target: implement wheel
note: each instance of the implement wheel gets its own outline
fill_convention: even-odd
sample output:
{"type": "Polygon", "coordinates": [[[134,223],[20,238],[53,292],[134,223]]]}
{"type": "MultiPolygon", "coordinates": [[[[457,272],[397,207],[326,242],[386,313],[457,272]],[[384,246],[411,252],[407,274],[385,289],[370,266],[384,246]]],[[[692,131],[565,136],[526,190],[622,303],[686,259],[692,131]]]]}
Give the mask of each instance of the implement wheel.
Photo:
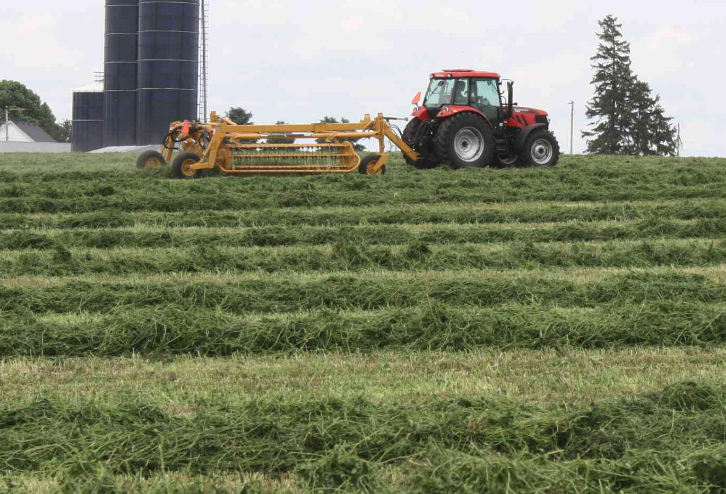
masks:
{"type": "Polygon", "coordinates": [[[190,152],[185,152],[178,155],[174,161],[172,166],[173,174],[178,178],[187,179],[198,178],[201,172],[199,170],[195,171],[190,167],[200,161],[200,157],[198,154],[190,152]]]}
{"type": "Polygon", "coordinates": [[[157,169],[167,164],[165,158],[160,153],[156,151],[151,150],[145,152],[141,154],[137,160],[137,169],[157,169]]]}
{"type": "Polygon", "coordinates": [[[437,150],[440,160],[449,164],[452,168],[457,169],[467,167],[485,167],[491,165],[495,149],[495,141],[488,123],[481,117],[473,113],[462,113],[448,118],[440,126],[436,136],[437,144],[437,150]]]}
{"type": "MultiPolygon", "coordinates": [[[[402,134],[402,139],[409,147],[413,147],[414,142],[418,129],[421,124],[421,120],[416,117],[414,117],[406,126],[402,134]]],[[[404,154],[404,156],[406,163],[420,170],[435,168],[440,164],[436,161],[424,158],[420,158],[416,161],[414,161],[404,154]]]]}
{"type": "Polygon", "coordinates": [[[373,154],[367,156],[362,159],[360,164],[358,168],[359,173],[366,175],[373,175],[384,174],[386,173],[386,169],[385,165],[377,171],[374,170],[376,164],[381,155],[373,154]]]}

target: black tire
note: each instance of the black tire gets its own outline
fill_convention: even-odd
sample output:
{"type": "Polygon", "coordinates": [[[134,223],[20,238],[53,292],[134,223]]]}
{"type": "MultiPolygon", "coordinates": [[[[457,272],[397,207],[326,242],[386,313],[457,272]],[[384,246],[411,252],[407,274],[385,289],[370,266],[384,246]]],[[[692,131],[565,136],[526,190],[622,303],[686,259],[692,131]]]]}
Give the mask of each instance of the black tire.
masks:
{"type": "MultiPolygon", "coordinates": [[[[358,169],[359,173],[365,175],[372,175],[369,169],[369,165],[372,165],[376,163],[381,156],[377,154],[372,154],[363,158],[360,163],[358,169]]],[[[386,166],[384,165],[378,174],[386,174],[386,166]]]]}
{"type": "Polygon", "coordinates": [[[172,170],[175,177],[183,179],[187,179],[198,178],[202,172],[198,170],[194,171],[188,169],[188,165],[192,163],[196,163],[200,161],[200,157],[196,153],[190,152],[183,152],[177,156],[172,165],[172,170]]]}
{"type": "Polygon", "coordinates": [[[535,130],[527,139],[521,154],[523,164],[527,166],[555,166],[558,161],[560,153],[560,148],[557,140],[551,132],[542,128],[541,130],[535,130]]]}
{"type": "Polygon", "coordinates": [[[138,157],[137,162],[137,168],[142,169],[156,169],[164,166],[167,164],[165,159],[162,154],[157,151],[150,150],[143,153],[138,157]]]}
{"type": "Polygon", "coordinates": [[[447,163],[454,169],[469,167],[485,167],[492,164],[495,150],[495,141],[488,123],[481,117],[473,113],[462,113],[450,117],[442,123],[436,135],[437,151],[440,161],[447,163]]]}
{"type": "MultiPolygon", "coordinates": [[[[415,136],[422,121],[415,116],[406,126],[402,134],[402,139],[409,147],[413,147],[415,136]]],[[[420,170],[436,168],[440,164],[433,160],[422,158],[416,161],[414,161],[404,154],[404,158],[407,164],[415,167],[420,170]]]]}

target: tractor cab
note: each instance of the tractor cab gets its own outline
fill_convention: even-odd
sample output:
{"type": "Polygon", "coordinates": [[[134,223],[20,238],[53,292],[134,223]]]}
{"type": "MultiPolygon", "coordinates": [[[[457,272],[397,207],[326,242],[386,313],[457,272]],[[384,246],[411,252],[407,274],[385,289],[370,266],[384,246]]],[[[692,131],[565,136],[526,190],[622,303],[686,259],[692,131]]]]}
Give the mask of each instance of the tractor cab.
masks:
{"type": "Polygon", "coordinates": [[[511,166],[517,164],[542,165],[555,165],[559,156],[559,146],[550,131],[548,113],[542,110],[515,106],[513,102],[513,81],[507,81],[506,98],[500,90],[502,84],[500,74],[464,69],[453,69],[432,73],[422,106],[418,106],[420,92],[412,102],[416,106],[413,117],[402,136],[405,143],[422,156],[416,161],[406,160],[418,168],[432,168],[444,162],[455,168],[470,166],[511,166]]]}
{"type": "Polygon", "coordinates": [[[504,122],[501,97],[499,90],[499,75],[492,73],[480,73],[460,70],[433,74],[425,97],[423,105],[431,118],[443,117],[462,111],[474,109],[487,119],[491,123],[493,128],[499,128],[504,122]]]}

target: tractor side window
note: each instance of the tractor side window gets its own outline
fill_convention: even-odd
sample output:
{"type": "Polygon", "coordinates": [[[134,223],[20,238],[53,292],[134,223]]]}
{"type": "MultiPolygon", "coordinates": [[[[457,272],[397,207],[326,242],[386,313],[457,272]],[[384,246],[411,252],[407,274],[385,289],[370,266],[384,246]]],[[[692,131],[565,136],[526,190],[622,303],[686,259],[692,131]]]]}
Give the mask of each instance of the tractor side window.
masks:
{"type": "Polygon", "coordinates": [[[469,81],[466,79],[458,79],[456,83],[454,105],[469,105],[469,81]]]}
{"type": "Polygon", "coordinates": [[[492,79],[481,79],[473,81],[471,92],[471,104],[485,115],[492,121],[499,119],[499,113],[498,109],[500,105],[499,92],[496,80],[492,79]]]}
{"type": "Polygon", "coordinates": [[[455,80],[451,79],[432,79],[429,86],[424,102],[424,106],[428,108],[437,108],[443,105],[451,103],[453,96],[455,80]]]}

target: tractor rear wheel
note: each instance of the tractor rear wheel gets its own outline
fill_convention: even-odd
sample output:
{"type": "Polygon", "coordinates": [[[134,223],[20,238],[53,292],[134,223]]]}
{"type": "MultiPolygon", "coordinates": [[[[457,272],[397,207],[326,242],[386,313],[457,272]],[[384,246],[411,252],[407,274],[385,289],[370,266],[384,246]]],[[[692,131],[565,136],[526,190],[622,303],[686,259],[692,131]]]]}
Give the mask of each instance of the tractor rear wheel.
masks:
{"type": "Polygon", "coordinates": [[[200,156],[192,152],[183,152],[177,156],[173,163],[172,168],[175,177],[185,179],[198,178],[201,173],[199,170],[194,170],[190,167],[200,161],[200,156]]]}
{"type": "MultiPolygon", "coordinates": [[[[409,147],[413,147],[415,138],[419,127],[422,123],[420,119],[415,116],[406,126],[402,134],[402,139],[409,147]]],[[[420,170],[427,169],[431,169],[436,167],[440,164],[434,160],[422,158],[416,161],[414,161],[404,154],[404,158],[407,164],[415,167],[420,170]]]]}
{"type": "Polygon", "coordinates": [[[560,151],[558,142],[554,135],[548,130],[543,129],[534,131],[527,139],[521,155],[526,166],[555,166],[558,162],[560,151]]]}
{"type": "Polygon", "coordinates": [[[440,161],[448,163],[452,168],[457,169],[467,167],[482,167],[489,166],[492,162],[495,149],[495,141],[488,123],[484,119],[473,113],[462,113],[450,117],[442,123],[436,135],[437,149],[440,161]]]}
{"type": "Polygon", "coordinates": [[[385,164],[381,169],[376,172],[374,169],[377,162],[381,155],[376,154],[372,154],[367,156],[362,159],[358,168],[360,174],[368,175],[385,174],[386,170],[385,164]]]}
{"type": "Polygon", "coordinates": [[[157,169],[167,164],[165,158],[157,151],[150,150],[143,153],[138,157],[137,162],[137,168],[142,169],[157,169]]]}

